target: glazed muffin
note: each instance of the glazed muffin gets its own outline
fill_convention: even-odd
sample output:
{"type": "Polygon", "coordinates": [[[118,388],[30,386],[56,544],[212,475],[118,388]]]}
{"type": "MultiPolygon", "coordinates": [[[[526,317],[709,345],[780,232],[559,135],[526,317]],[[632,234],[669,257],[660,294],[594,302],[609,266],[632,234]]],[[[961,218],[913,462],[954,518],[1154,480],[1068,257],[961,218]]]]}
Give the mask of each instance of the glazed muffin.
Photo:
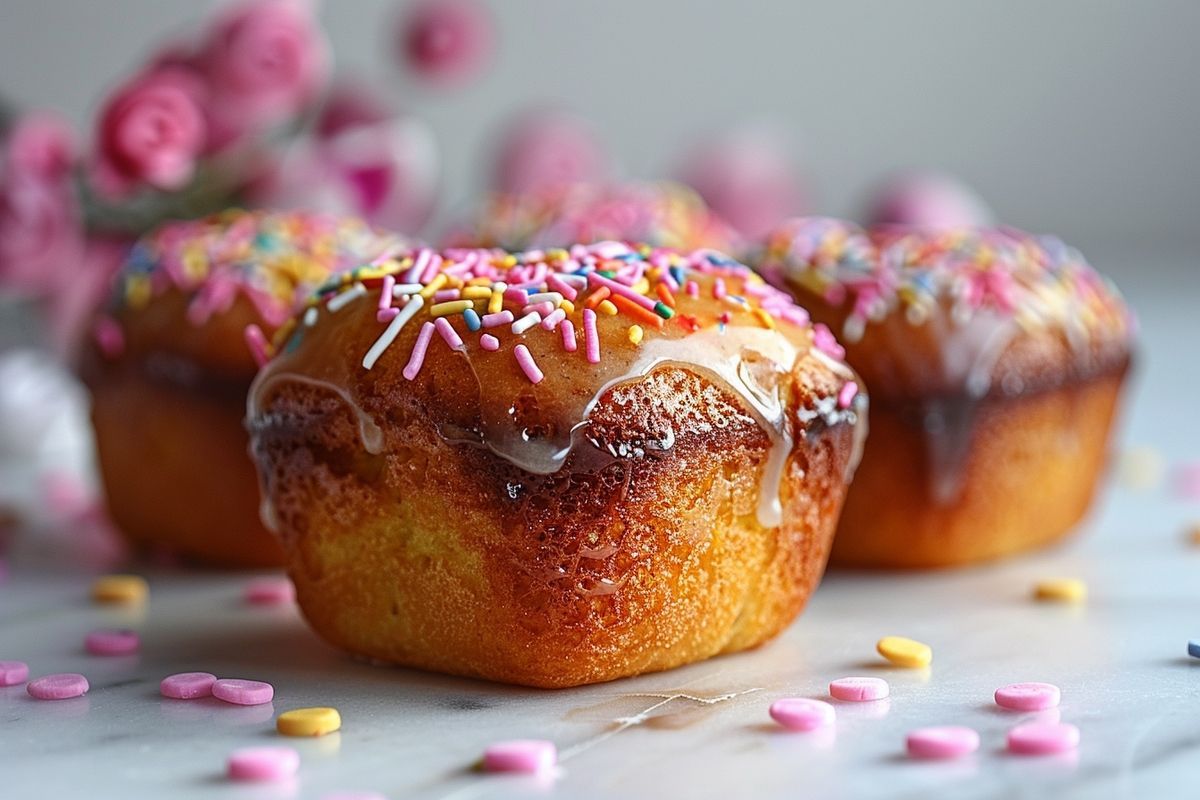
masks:
{"type": "Polygon", "coordinates": [[[1111,427],[1131,355],[1132,316],[1115,288],[1061,241],[1008,229],[931,230],[891,226],[867,230],[825,217],[790,220],[769,238],[759,267],[771,282],[788,289],[818,319],[840,334],[849,362],[861,373],[872,394],[871,435],[859,473],[846,504],[834,550],[834,563],[873,567],[933,567],[970,563],[1023,551],[1055,541],[1071,530],[1087,511],[1106,461],[1111,427]]]}
{"type": "Polygon", "coordinates": [[[364,657],[418,668],[542,687],[572,686],[659,670],[755,646],[778,634],[800,611],[822,574],[845,490],[859,453],[866,401],[852,372],[831,354],[837,343],[788,298],[741,265],[708,250],[691,254],[608,242],[519,255],[496,250],[418,251],[383,269],[358,271],[324,288],[277,340],[280,352],[260,373],[251,392],[247,416],[270,523],[279,534],[304,615],[333,644],[364,657]]]}
{"type": "Polygon", "coordinates": [[[446,237],[448,247],[496,247],[514,251],[538,248],[558,248],[610,240],[639,243],[685,251],[707,248],[729,253],[740,252],[744,243],[735,229],[709,208],[695,191],[677,182],[650,182],[575,184],[523,194],[497,193],[490,196],[474,220],[457,228],[446,237]]]}
{"type": "Polygon", "coordinates": [[[100,470],[112,519],[133,544],[213,564],[250,567],[281,564],[281,550],[259,521],[257,484],[243,425],[246,393],[257,370],[255,349],[261,358],[265,340],[331,272],[381,257],[407,243],[373,230],[360,221],[311,214],[231,211],[207,219],[167,224],[135,244],[120,275],[112,305],[96,322],[94,340],[81,369],[93,395],[93,417],[100,470]]]}

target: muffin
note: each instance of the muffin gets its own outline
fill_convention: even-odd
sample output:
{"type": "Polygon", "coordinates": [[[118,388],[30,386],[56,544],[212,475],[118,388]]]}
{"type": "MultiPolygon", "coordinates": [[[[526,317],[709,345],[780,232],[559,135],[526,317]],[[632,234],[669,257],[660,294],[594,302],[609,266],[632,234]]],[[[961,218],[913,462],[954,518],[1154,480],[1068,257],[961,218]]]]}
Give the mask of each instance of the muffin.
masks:
{"type": "Polygon", "coordinates": [[[833,554],[834,563],[868,567],[936,567],[971,563],[1028,550],[1055,541],[1071,530],[1087,511],[1107,457],[1112,422],[1131,357],[1133,318],[1114,286],[1095,272],[1076,251],[1053,237],[1035,236],[1008,228],[938,230],[891,226],[864,229],[829,218],[800,218],[784,224],[767,239],[759,266],[770,281],[792,292],[815,318],[839,333],[849,362],[861,373],[872,393],[871,437],[842,518],[833,554]]]}
{"type": "Polygon", "coordinates": [[[92,411],[99,466],[112,519],[134,545],[217,565],[257,567],[281,564],[282,550],[259,522],[257,481],[248,453],[244,425],[245,397],[258,367],[253,352],[264,358],[264,341],[331,272],[380,258],[406,243],[355,220],[308,214],[234,211],[199,220],[166,224],[135,244],[119,276],[113,302],[98,321],[81,369],[94,398],[92,411]]]}
{"type": "Polygon", "coordinates": [[[319,634],[337,646],[375,661],[541,687],[566,687],[655,671],[758,645],[779,633],[800,611],[822,574],[839,510],[861,446],[866,400],[853,373],[835,356],[833,336],[810,325],[804,311],[743,266],[711,250],[685,255],[666,249],[608,243],[515,254],[497,250],[418,250],[384,269],[358,272],[322,288],[309,307],[277,336],[279,354],[259,373],[249,399],[248,424],[270,523],[280,536],[302,611],[319,634]]]}

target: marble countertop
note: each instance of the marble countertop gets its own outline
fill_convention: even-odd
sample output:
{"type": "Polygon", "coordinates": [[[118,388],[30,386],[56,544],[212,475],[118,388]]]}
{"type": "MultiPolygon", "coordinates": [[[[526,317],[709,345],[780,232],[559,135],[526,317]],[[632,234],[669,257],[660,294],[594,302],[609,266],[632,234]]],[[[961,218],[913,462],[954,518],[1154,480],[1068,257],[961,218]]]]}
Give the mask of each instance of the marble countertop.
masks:
{"type": "MultiPolygon", "coordinates": [[[[82,671],[93,685],[86,697],[50,703],[33,701],[22,687],[0,688],[0,798],[317,798],[336,789],[373,790],[391,798],[644,797],[966,798],[1194,796],[1200,772],[1200,660],[1186,657],[1186,640],[1200,637],[1200,547],[1187,545],[1183,530],[1200,516],[1200,502],[1177,495],[1168,479],[1138,490],[1115,479],[1078,535],[1056,549],[969,570],[895,575],[831,572],[800,619],[779,640],[762,649],[632,680],[562,691],[531,690],[354,663],[310,634],[293,608],[246,607],[241,597],[247,575],[141,567],[151,584],[151,601],[138,612],[96,607],[87,599],[91,572],[57,557],[62,538],[30,536],[18,541],[0,590],[0,658],[26,660],[35,674],[82,671]],[[1030,758],[1005,754],[1004,733],[1026,715],[1000,710],[990,699],[999,685],[1030,680],[1053,682],[1062,688],[1061,719],[1080,726],[1083,744],[1074,755],[1030,758]],[[888,701],[839,705],[837,727],[825,733],[788,734],[769,722],[767,706],[782,696],[824,697],[829,679],[856,674],[885,676],[893,688],[888,701]],[[170,701],[158,696],[158,681],[169,673],[193,670],[271,681],[277,690],[273,705],[234,708],[214,700],[170,701]],[[501,738],[551,738],[559,748],[562,766],[549,778],[487,776],[470,770],[486,745],[501,738]],[[295,746],[303,758],[298,778],[280,785],[235,785],[224,779],[224,758],[235,747],[276,742],[295,746]],[[949,763],[912,762],[904,756],[904,734],[916,726],[962,723],[980,731],[983,747],[972,757],[949,763]],[[344,718],[342,731],[316,740],[281,739],[273,730],[276,713],[311,705],[334,705],[344,718]],[[873,653],[875,640],[892,633],[929,642],[936,655],[927,671],[890,668],[873,653]],[[138,656],[102,659],[83,653],[83,636],[97,627],[134,627],[143,635],[138,656]],[[1048,605],[1030,599],[1037,579],[1073,575],[1088,582],[1090,598],[1081,606],[1048,605]]],[[[1125,447],[1151,447],[1169,465],[1200,457],[1200,427],[1194,423],[1196,376],[1194,304],[1200,282],[1191,266],[1179,261],[1177,281],[1137,283],[1130,296],[1143,315],[1143,357],[1122,430],[1125,447]]]]}

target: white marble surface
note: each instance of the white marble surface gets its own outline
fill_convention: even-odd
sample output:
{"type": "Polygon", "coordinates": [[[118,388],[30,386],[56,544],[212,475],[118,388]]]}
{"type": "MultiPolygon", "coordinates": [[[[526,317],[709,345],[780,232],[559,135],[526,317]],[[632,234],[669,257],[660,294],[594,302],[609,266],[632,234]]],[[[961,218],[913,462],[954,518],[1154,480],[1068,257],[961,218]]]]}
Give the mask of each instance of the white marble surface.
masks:
{"type": "MultiPolygon", "coordinates": [[[[31,700],[22,687],[0,689],[0,798],[317,798],[334,789],[371,789],[392,798],[622,797],[635,798],[1114,797],[1194,797],[1200,774],[1200,660],[1186,658],[1186,640],[1200,637],[1200,549],[1185,544],[1183,528],[1200,514],[1200,503],[1174,497],[1168,483],[1141,492],[1116,484],[1077,537],[1058,549],[966,571],[900,575],[830,574],[799,621],[768,648],[657,675],[568,691],[527,690],[354,663],[315,639],[292,609],[249,608],[240,601],[246,576],[145,568],[153,599],[140,614],[94,607],[87,598],[88,571],[55,558],[64,540],[32,536],[18,542],[0,591],[0,659],[27,660],[34,674],[79,670],[93,683],[86,698],[50,703],[31,700]],[[336,705],[345,720],[342,732],[316,740],[281,740],[298,748],[304,761],[296,781],[278,786],[232,785],[223,778],[224,758],[234,747],[281,742],[272,729],[278,711],[309,705],[336,705]],[[1022,679],[1054,682],[1064,690],[1060,717],[1082,728],[1082,747],[1070,757],[1019,758],[1003,753],[1004,733],[1025,715],[998,710],[990,700],[995,687],[1022,679]],[[788,735],[770,724],[766,707],[781,695],[823,697],[829,679],[850,674],[880,675],[893,684],[890,701],[839,706],[836,731],[788,735]],[[156,683],[171,672],[203,669],[223,676],[268,679],[278,690],[272,706],[238,708],[210,700],[188,702],[160,699],[156,683]],[[488,777],[469,770],[488,742],[513,737],[549,738],[558,743],[564,762],[554,779],[488,777]],[[902,755],[905,731],[929,724],[963,724],[979,729],[984,744],[977,755],[954,763],[913,763],[902,755]],[[887,668],[874,653],[874,642],[886,633],[912,636],[933,645],[936,660],[927,672],[887,668]],[[82,637],[101,625],[140,629],[144,648],[137,657],[106,659],[83,654],[82,637]],[[1092,594],[1083,607],[1048,606],[1029,600],[1034,581],[1059,574],[1086,579],[1092,594]]],[[[1194,305],[1200,284],[1191,265],[1175,261],[1154,280],[1125,282],[1144,319],[1143,362],[1123,434],[1127,444],[1154,447],[1169,464],[1200,455],[1194,403],[1196,374],[1194,305]]]]}

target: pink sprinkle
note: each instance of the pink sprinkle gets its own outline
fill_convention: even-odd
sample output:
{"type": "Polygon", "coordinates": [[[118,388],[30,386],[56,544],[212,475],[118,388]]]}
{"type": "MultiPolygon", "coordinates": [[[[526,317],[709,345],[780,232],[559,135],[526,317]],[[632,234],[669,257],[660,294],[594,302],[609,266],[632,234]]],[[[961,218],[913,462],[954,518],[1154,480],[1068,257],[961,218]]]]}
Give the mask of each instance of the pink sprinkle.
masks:
{"type": "Polygon", "coordinates": [[[395,285],[395,280],[394,276],[389,274],[384,276],[378,306],[379,311],[382,312],[390,308],[393,300],[393,289],[395,285]]]}
{"type": "Polygon", "coordinates": [[[28,679],[29,671],[27,664],[20,661],[0,661],[0,686],[11,686],[23,683],[28,679]]]}
{"type": "Polygon", "coordinates": [[[821,323],[817,323],[813,326],[814,338],[814,344],[820,352],[836,360],[841,360],[845,357],[845,352],[828,327],[821,323]]]}
{"type": "Polygon", "coordinates": [[[29,694],[36,699],[43,700],[58,700],[78,697],[86,693],[90,688],[87,679],[82,675],[73,673],[47,675],[29,682],[26,688],[29,694]]]}
{"type": "Polygon", "coordinates": [[[494,743],[485,749],[482,765],[487,772],[508,772],[539,773],[550,769],[555,765],[557,758],[556,748],[552,742],[544,740],[512,740],[494,743]]]}
{"type": "Polygon", "coordinates": [[[486,314],[481,318],[482,326],[488,329],[505,325],[511,324],[515,318],[512,312],[506,309],[499,312],[486,314]]]}
{"type": "Polygon", "coordinates": [[[400,309],[395,307],[389,307],[389,308],[378,310],[376,314],[376,318],[379,323],[389,323],[400,313],[400,309]]]}
{"type": "Polygon", "coordinates": [[[521,313],[524,315],[534,312],[543,317],[550,315],[555,309],[554,303],[548,301],[541,302],[524,306],[521,313]]]}
{"type": "Polygon", "coordinates": [[[93,338],[104,357],[112,358],[119,356],[124,349],[124,334],[119,324],[110,317],[104,316],[97,319],[93,328],[93,338]]]}
{"type": "Polygon", "coordinates": [[[503,295],[504,300],[520,306],[525,306],[529,294],[522,289],[511,287],[506,289],[503,295]]]}
{"type": "Polygon", "coordinates": [[[571,301],[575,300],[578,294],[577,290],[557,275],[552,273],[548,275],[546,281],[548,288],[561,294],[567,299],[571,301]]]}
{"type": "Polygon", "coordinates": [[[257,324],[249,324],[245,329],[244,333],[246,342],[250,350],[252,356],[257,366],[261,368],[269,361],[268,348],[269,346],[265,336],[257,324]]]}
{"type": "Polygon", "coordinates": [[[482,334],[480,338],[480,344],[483,349],[490,352],[498,350],[500,345],[498,338],[491,334],[482,334]]]}
{"type": "Polygon", "coordinates": [[[434,323],[425,320],[419,332],[408,362],[402,373],[407,380],[413,380],[418,374],[423,364],[428,347],[435,329],[434,323]]]}
{"type": "Polygon", "coordinates": [[[277,781],[286,779],[295,775],[300,765],[300,757],[297,751],[289,747],[271,746],[240,748],[232,752],[227,760],[227,771],[230,779],[241,781],[277,781]]]}
{"type": "Polygon", "coordinates": [[[175,699],[188,700],[211,696],[216,677],[210,673],[202,672],[188,672],[170,675],[160,681],[160,693],[165,697],[175,699]]]}
{"type": "Polygon", "coordinates": [[[888,683],[883,679],[875,677],[846,677],[833,680],[829,686],[829,693],[834,699],[850,702],[865,702],[879,700],[889,696],[890,690],[888,683]]]}
{"type": "Polygon", "coordinates": [[[769,710],[770,716],[778,723],[789,730],[806,732],[831,725],[835,722],[836,712],[833,706],[821,700],[805,698],[784,698],[773,703],[769,710]]]}
{"type": "Polygon", "coordinates": [[[653,311],[655,307],[655,301],[644,295],[635,291],[627,285],[604,277],[596,272],[592,272],[587,275],[589,283],[608,287],[612,293],[620,295],[626,298],[648,310],[653,311]]]}
{"type": "Polygon", "coordinates": [[[1076,726],[1066,723],[1031,722],[1017,726],[1010,730],[1007,736],[1007,743],[1009,752],[1026,755],[1039,755],[1063,753],[1077,748],[1080,741],[1080,731],[1076,726]]]}
{"type": "Polygon", "coordinates": [[[464,349],[464,342],[446,318],[442,317],[438,317],[434,322],[435,328],[442,338],[452,349],[459,350],[464,349]]]}
{"type": "Polygon", "coordinates": [[[566,312],[560,308],[554,310],[542,320],[541,327],[548,331],[553,331],[556,326],[566,318],[566,312]]]}
{"type": "Polygon", "coordinates": [[[577,348],[577,344],[575,336],[574,324],[569,320],[564,319],[560,326],[563,348],[568,352],[575,352],[577,348]]]}
{"type": "Polygon", "coordinates": [[[685,289],[688,295],[693,298],[697,298],[699,295],[699,286],[696,281],[688,280],[685,289]]]}
{"type": "Polygon", "coordinates": [[[460,290],[456,289],[443,289],[435,292],[433,298],[434,302],[443,302],[460,299],[460,290]]]}
{"type": "Polygon", "coordinates": [[[256,578],[248,582],[244,588],[243,597],[246,602],[253,605],[281,605],[294,603],[295,597],[294,584],[286,576],[272,576],[256,578]]]}
{"type": "Polygon", "coordinates": [[[713,288],[713,297],[719,300],[723,299],[726,295],[726,286],[724,280],[720,278],[717,278],[714,283],[713,288]]]}
{"type": "Polygon", "coordinates": [[[429,284],[436,276],[442,263],[441,256],[431,251],[426,251],[430,253],[428,262],[421,276],[421,284],[429,284]]]}
{"type": "Polygon", "coordinates": [[[259,681],[235,679],[219,679],[212,684],[211,691],[213,696],[228,703],[240,705],[260,705],[270,702],[273,698],[274,690],[271,684],[259,681]]]}
{"type": "Polygon", "coordinates": [[[939,726],[913,730],[905,737],[908,754],[914,758],[929,759],[950,759],[960,757],[977,751],[980,745],[980,738],[977,732],[969,728],[960,726],[939,726]]]}
{"type": "Polygon", "coordinates": [[[1040,711],[1058,706],[1061,698],[1061,692],[1058,687],[1048,683],[1030,682],[1007,685],[996,690],[994,696],[996,704],[1007,709],[1021,711],[1040,711]]]}
{"type": "Polygon", "coordinates": [[[88,634],[85,639],[85,649],[90,654],[100,656],[122,656],[136,653],[140,648],[140,640],[136,632],[129,630],[98,630],[88,634]]]}
{"type": "Polygon", "coordinates": [[[594,310],[586,308],[583,312],[583,319],[585,346],[586,357],[589,363],[599,363],[600,359],[600,346],[599,339],[596,327],[596,314],[594,310]]]}
{"type": "Polygon", "coordinates": [[[544,375],[537,365],[525,344],[518,344],[514,349],[514,354],[516,359],[522,370],[531,383],[536,384],[543,380],[544,375]]]}
{"type": "Polygon", "coordinates": [[[405,275],[404,283],[426,283],[422,278],[423,274],[432,254],[431,250],[427,248],[422,248],[415,255],[413,265],[405,275]]]}
{"type": "Polygon", "coordinates": [[[843,409],[849,408],[854,399],[857,395],[858,391],[858,387],[856,381],[849,381],[843,385],[838,394],[837,401],[838,407],[843,409]]]}

